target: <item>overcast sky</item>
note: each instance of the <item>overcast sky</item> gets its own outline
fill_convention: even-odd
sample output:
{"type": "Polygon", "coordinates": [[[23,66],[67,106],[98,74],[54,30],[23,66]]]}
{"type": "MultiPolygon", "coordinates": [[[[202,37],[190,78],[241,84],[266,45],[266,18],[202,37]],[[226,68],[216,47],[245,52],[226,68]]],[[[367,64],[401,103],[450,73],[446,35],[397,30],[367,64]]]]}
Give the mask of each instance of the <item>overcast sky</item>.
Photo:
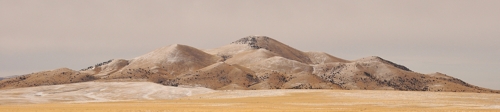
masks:
{"type": "Polygon", "coordinates": [[[355,1],[351,0],[341,1],[328,0],[316,1],[276,0],[248,1],[238,0],[218,1],[212,0],[190,1],[186,0],[170,1],[162,1],[90,0],[0,0],[0,76],[19,75],[65,67],[77,70],[111,59],[118,58],[128,59],[136,57],[161,47],[177,43],[191,46],[201,49],[215,48],[249,35],[266,35],[302,51],[322,51],[344,59],[353,60],[370,56],[378,56],[402,65],[421,73],[441,72],[479,86],[500,90],[500,0],[472,0],[465,1],[457,0],[407,0],[381,1],[377,0],[355,1]]]}

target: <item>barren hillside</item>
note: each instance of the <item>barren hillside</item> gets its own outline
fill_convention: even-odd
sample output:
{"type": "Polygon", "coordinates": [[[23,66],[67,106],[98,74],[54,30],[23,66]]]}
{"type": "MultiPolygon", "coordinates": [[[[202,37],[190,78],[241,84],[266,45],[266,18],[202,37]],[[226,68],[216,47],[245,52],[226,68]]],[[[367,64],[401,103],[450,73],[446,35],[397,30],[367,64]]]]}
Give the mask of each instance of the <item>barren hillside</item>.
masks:
{"type": "Polygon", "coordinates": [[[57,69],[48,71],[44,71],[16,77],[5,79],[0,81],[0,88],[9,88],[28,87],[37,86],[50,85],[67,84],[71,83],[84,82],[93,80],[97,79],[91,74],[89,74],[76,71],[66,68],[59,68],[61,69],[57,69]]]}
{"type": "Polygon", "coordinates": [[[389,90],[466,92],[499,93],[499,91],[492,90],[475,86],[453,77],[441,73],[425,74],[415,72],[408,68],[377,56],[372,56],[355,60],[345,60],[323,52],[303,52],[266,36],[248,36],[221,47],[207,50],[201,50],[185,45],[176,44],[157,49],[144,55],[131,59],[114,59],[77,71],[71,70],[66,68],[46,71],[0,80],[0,89],[62,84],[91,81],[148,81],[170,86],[190,86],[224,90],[241,89],[337,89],[360,90],[389,90]]]}

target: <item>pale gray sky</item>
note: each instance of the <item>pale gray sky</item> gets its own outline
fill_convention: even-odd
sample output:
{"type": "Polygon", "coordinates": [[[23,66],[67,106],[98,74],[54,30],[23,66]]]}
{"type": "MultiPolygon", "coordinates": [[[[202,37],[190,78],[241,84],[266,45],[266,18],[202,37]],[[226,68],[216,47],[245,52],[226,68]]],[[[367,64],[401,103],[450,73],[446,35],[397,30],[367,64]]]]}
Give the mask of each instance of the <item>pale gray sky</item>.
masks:
{"type": "Polygon", "coordinates": [[[187,45],[202,49],[215,48],[249,35],[266,35],[300,50],[307,51],[323,51],[344,59],[352,60],[375,55],[406,66],[415,71],[423,73],[441,72],[479,86],[500,90],[500,76],[499,71],[500,62],[500,0],[397,0],[389,1],[383,0],[347,1],[323,0],[319,1],[303,0],[273,0],[251,1],[233,0],[221,1],[211,0],[191,1],[185,0],[171,1],[137,0],[139,1],[115,0],[0,0],[0,76],[19,75],[65,67],[77,70],[114,58],[130,59],[161,47],[176,43],[187,45]]]}

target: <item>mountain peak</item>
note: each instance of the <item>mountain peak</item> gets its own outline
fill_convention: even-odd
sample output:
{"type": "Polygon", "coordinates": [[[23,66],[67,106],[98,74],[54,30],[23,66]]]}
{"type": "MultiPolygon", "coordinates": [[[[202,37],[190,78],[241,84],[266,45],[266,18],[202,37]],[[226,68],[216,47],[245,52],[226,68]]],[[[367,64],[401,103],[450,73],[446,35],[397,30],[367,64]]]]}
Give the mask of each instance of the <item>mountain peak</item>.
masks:
{"type": "Polygon", "coordinates": [[[232,42],[232,44],[245,44],[256,43],[258,39],[259,40],[267,40],[272,38],[265,36],[254,35],[250,35],[252,36],[248,36],[240,39],[236,41],[232,42]]]}
{"type": "Polygon", "coordinates": [[[270,40],[276,41],[275,40],[269,37],[265,36],[262,36],[254,35],[252,36],[248,36],[240,39],[231,43],[232,44],[247,44],[251,47],[255,49],[256,49],[262,48],[263,47],[258,45],[262,45],[262,43],[269,43],[270,40]]]}
{"type": "Polygon", "coordinates": [[[303,53],[303,52],[289,46],[276,40],[266,36],[262,36],[255,35],[251,36],[248,36],[240,39],[231,43],[233,45],[237,44],[242,45],[247,45],[252,49],[265,49],[271,52],[273,52],[277,54],[282,57],[289,59],[298,61],[304,63],[310,64],[312,63],[310,59],[308,58],[307,54],[303,53]]]}
{"type": "Polygon", "coordinates": [[[131,61],[130,66],[134,66],[150,67],[162,65],[167,65],[173,63],[196,63],[200,64],[201,63],[206,64],[208,65],[217,60],[218,60],[217,57],[206,53],[196,48],[190,46],[179,44],[171,44],[173,45],[166,46],[152,51],[148,53],[141,56],[135,58],[131,61]]]}

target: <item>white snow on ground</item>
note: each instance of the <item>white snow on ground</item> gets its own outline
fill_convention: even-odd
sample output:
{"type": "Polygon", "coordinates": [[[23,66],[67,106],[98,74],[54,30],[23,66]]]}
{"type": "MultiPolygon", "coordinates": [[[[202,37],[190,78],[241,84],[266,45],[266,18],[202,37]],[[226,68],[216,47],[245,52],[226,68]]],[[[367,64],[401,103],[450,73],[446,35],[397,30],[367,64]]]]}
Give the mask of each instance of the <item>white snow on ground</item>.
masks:
{"type": "MultiPolygon", "coordinates": [[[[56,102],[76,103],[97,102],[127,101],[132,100],[155,100],[176,99],[180,98],[185,99],[225,99],[255,97],[262,97],[285,96],[297,93],[309,93],[313,92],[325,98],[333,101],[341,99],[350,99],[354,101],[344,100],[337,102],[314,103],[302,102],[291,102],[286,104],[293,105],[299,105],[320,106],[329,105],[336,106],[365,105],[372,105],[392,107],[400,107],[413,106],[434,108],[445,107],[454,107],[484,109],[500,109],[500,98],[499,94],[470,93],[433,92],[397,91],[372,91],[350,90],[270,90],[222,90],[218,91],[200,87],[178,87],[164,86],[159,84],[148,82],[85,82],[72,84],[45,86],[0,90],[0,105],[7,104],[47,103],[56,102]]],[[[215,106],[220,106],[241,105],[238,103],[214,103],[208,105],[215,106]]]]}
{"type": "Polygon", "coordinates": [[[46,86],[0,90],[0,104],[12,104],[37,103],[60,102],[80,103],[91,102],[106,102],[113,101],[136,100],[147,100],[170,99],[174,99],[194,95],[214,92],[214,90],[200,87],[189,88],[185,88],[166,86],[150,82],[86,82],[80,83],[46,86]]]}

